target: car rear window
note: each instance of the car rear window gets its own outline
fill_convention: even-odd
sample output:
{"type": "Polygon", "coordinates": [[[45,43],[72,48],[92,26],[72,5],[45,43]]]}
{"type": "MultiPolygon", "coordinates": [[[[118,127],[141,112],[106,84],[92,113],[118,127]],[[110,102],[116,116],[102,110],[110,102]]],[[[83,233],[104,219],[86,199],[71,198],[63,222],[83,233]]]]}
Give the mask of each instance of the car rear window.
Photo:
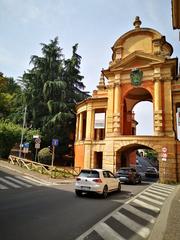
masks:
{"type": "Polygon", "coordinates": [[[119,173],[124,174],[125,174],[131,171],[131,169],[120,169],[119,173]]]}
{"type": "Polygon", "coordinates": [[[99,172],[98,172],[94,170],[82,170],[79,175],[80,177],[95,178],[99,178],[99,172]]]}

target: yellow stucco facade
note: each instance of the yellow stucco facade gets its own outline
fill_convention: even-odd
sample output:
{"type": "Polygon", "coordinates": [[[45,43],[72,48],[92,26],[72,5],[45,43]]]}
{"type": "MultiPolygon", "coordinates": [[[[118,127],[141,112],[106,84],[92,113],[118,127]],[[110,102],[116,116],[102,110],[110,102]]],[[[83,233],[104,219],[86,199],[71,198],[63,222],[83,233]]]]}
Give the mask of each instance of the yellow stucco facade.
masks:
{"type": "Polygon", "coordinates": [[[177,76],[177,70],[178,62],[177,58],[171,58],[173,48],[160,33],[153,29],[147,28],[142,28],[140,19],[137,16],[134,22],[134,29],[121,36],[115,43],[112,48],[112,60],[110,61],[108,69],[102,70],[97,90],[94,90],[92,96],[77,105],[76,139],[75,140],[75,167],[86,168],[103,168],[108,169],[114,172],[122,165],[125,158],[127,165],[130,161],[129,156],[138,149],[142,148],[153,149],[158,153],[160,180],[162,182],[175,182],[180,181],[180,143],[177,139],[177,125],[176,120],[177,108],[180,107],[180,80],[177,76]],[[136,123],[132,109],[137,103],[142,101],[150,101],[153,105],[154,132],[153,136],[136,136],[136,123]],[[105,126],[100,128],[96,127],[95,119],[98,113],[104,114],[105,118],[105,126]],[[164,154],[162,149],[166,149],[164,154]]]}

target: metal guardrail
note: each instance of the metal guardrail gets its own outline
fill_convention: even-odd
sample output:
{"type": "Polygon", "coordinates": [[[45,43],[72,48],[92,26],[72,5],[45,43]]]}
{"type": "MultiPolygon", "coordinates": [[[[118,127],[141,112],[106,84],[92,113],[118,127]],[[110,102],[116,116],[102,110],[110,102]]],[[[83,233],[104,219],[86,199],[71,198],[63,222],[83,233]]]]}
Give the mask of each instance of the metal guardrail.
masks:
{"type": "Polygon", "coordinates": [[[78,167],[74,168],[70,167],[60,167],[52,166],[36,162],[26,159],[21,158],[13,155],[9,155],[9,162],[14,165],[17,165],[28,170],[38,172],[42,174],[48,175],[52,178],[67,178],[74,177],[78,175],[80,171],[80,168],[78,167]]]}

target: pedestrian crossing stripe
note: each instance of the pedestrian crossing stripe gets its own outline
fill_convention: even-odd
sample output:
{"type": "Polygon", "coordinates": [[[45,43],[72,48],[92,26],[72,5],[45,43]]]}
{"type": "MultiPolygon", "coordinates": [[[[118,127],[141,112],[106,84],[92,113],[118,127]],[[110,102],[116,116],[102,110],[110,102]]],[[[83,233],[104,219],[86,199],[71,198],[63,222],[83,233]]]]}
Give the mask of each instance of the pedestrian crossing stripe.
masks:
{"type": "Polygon", "coordinates": [[[128,230],[135,235],[131,236],[132,239],[147,239],[149,236],[154,223],[160,212],[162,206],[166,200],[173,191],[177,188],[166,184],[164,185],[159,183],[155,183],[134,197],[129,200],[124,204],[115,210],[93,226],[87,231],[75,239],[78,240],[84,240],[89,239],[88,236],[91,236],[92,233],[97,235],[98,239],[100,238],[105,240],[114,239],[121,240],[125,240],[129,239],[127,232],[128,230]],[[124,226],[121,230],[115,229],[111,222],[116,221],[121,225],[118,226],[124,226]],[[127,231],[123,233],[123,229],[127,231]]]}
{"type": "Polygon", "coordinates": [[[48,183],[39,181],[35,179],[33,179],[27,176],[20,176],[16,175],[18,176],[8,176],[0,177],[0,190],[6,190],[10,188],[20,189],[21,188],[26,187],[24,188],[29,188],[33,186],[44,186],[51,185],[48,183]]]}

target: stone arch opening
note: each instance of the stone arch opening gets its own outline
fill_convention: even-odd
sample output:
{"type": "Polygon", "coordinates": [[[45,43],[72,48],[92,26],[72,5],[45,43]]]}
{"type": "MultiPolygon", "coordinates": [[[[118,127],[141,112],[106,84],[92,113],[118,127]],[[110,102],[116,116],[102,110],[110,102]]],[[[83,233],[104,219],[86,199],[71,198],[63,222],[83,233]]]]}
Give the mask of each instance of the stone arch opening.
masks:
{"type": "Polygon", "coordinates": [[[146,89],[142,87],[136,87],[134,88],[133,88],[127,92],[123,99],[123,135],[136,135],[136,127],[138,123],[135,118],[135,115],[133,111],[134,106],[139,103],[145,101],[153,102],[153,99],[151,93],[146,89]]]}
{"type": "Polygon", "coordinates": [[[129,167],[129,166],[137,168],[137,170],[141,173],[144,178],[149,180],[149,178],[152,179],[150,178],[157,180],[158,176],[153,175],[151,176],[145,176],[146,174],[146,172],[149,167],[152,167],[158,170],[159,172],[159,165],[158,156],[158,152],[154,149],[149,146],[144,145],[136,143],[121,147],[120,149],[116,151],[116,171],[117,171],[122,167],[129,167]]]}

